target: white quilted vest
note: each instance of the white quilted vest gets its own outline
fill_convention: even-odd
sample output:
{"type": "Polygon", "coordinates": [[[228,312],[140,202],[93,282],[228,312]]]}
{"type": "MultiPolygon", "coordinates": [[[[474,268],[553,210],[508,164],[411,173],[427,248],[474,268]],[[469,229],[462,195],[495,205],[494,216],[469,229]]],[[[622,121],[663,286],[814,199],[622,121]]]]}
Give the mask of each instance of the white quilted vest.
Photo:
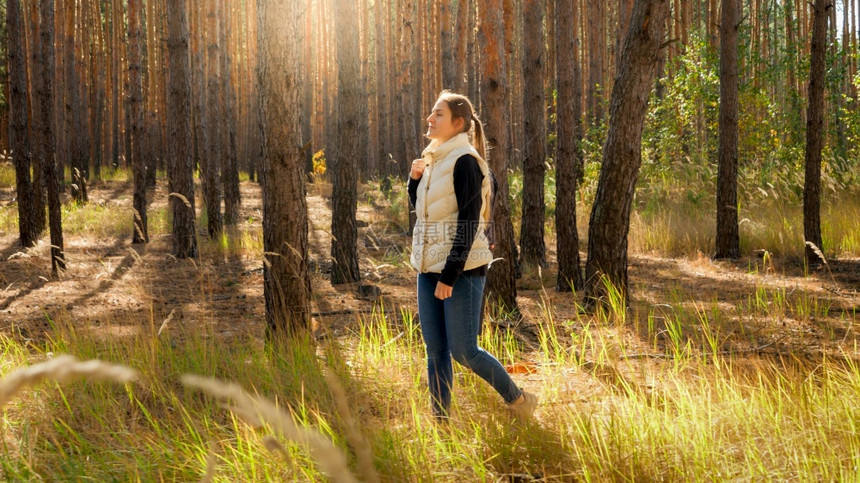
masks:
{"type": "Polygon", "coordinates": [[[491,183],[488,166],[469,141],[467,133],[461,133],[440,145],[435,139],[422,153],[426,166],[418,187],[416,206],[417,221],[414,228],[411,261],[412,266],[421,273],[440,273],[444,267],[456,233],[458,214],[458,207],[453,180],[453,170],[458,159],[465,154],[470,154],[476,159],[484,176],[480,195],[482,200],[480,224],[463,270],[470,270],[492,262],[492,257],[485,231],[490,220],[491,183]]]}

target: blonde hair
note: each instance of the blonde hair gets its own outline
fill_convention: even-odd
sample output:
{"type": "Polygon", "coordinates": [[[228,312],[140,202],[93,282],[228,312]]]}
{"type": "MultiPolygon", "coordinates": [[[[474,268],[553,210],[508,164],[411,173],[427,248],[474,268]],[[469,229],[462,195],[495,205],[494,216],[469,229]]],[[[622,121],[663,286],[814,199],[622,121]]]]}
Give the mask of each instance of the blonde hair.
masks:
{"type": "Polygon", "coordinates": [[[472,143],[480,156],[486,161],[488,152],[483,125],[475,112],[474,106],[466,96],[455,93],[449,90],[443,90],[439,95],[438,100],[444,101],[447,105],[452,114],[452,121],[456,119],[463,119],[464,125],[462,132],[467,133],[473,129],[472,143]]]}

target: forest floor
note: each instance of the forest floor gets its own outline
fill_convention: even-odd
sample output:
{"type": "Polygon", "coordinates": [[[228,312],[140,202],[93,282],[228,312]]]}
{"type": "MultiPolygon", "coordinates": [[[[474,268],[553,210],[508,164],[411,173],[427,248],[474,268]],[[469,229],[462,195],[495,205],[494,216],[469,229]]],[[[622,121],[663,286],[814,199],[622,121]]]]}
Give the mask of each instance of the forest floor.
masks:
{"type": "MultiPolygon", "coordinates": [[[[261,192],[256,182],[241,183],[242,201],[239,228],[219,242],[208,242],[201,230],[201,257],[197,260],[178,260],[170,255],[170,234],[156,234],[147,246],[130,244],[131,214],[128,215],[128,234],[107,234],[81,221],[64,237],[68,270],[59,277],[51,277],[48,239],[45,235],[37,248],[22,250],[13,231],[0,233],[0,333],[17,335],[36,344],[51,336],[52,324],[65,320],[77,329],[107,337],[132,335],[144,327],[160,326],[172,313],[171,325],[205,327],[214,338],[264,338],[261,221],[262,217],[261,192]]],[[[801,260],[751,257],[735,261],[713,261],[703,254],[677,259],[642,253],[630,255],[632,307],[640,322],[629,331],[630,343],[647,353],[659,349],[645,338],[645,321],[667,303],[681,303],[704,313],[715,307],[735,316],[725,319],[720,347],[725,351],[804,355],[814,359],[825,353],[857,358],[858,333],[853,324],[860,307],[860,259],[835,260],[806,274],[801,260]]],[[[360,318],[382,308],[396,317],[402,308],[415,313],[414,272],[407,264],[410,240],[402,226],[387,220],[386,200],[364,184],[359,191],[359,252],[362,283],[333,287],[328,280],[330,269],[330,185],[323,183],[309,184],[308,200],[315,331],[340,336],[360,318]]],[[[576,296],[555,292],[555,261],[554,240],[547,244],[550,269],[525,275],[519,282],[518,301],[523,317],[512,324],[520,340],[528,347],[535,337],[533,322],[550,311],[554,321],[578,320],[576,296]]],[[[131,212],[131,185],[125,181],[107,181],[91,186],[89,210],[108,209],[124,215],[131,212]]],[[[165,211],[167,196],[162,182],[150,195],[152,212],[165,211]]],[[[1,188],[0,207],[13,203],[14,189],[1,188]]]]}

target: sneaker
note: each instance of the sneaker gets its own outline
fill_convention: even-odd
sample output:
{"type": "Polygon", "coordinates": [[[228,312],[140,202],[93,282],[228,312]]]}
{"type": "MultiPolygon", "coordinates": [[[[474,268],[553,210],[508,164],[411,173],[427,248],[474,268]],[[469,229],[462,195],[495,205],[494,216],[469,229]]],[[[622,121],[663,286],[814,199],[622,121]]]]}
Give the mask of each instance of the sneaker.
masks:
{"type": "Polygon", "coordinates": [[[508,409],[513,412],[515,418],[525,421],[531,419],[536,409],[538,402],[537,395],[524,391],[522,392],[523,398],[515,403],[508,404],[508,409]]]}

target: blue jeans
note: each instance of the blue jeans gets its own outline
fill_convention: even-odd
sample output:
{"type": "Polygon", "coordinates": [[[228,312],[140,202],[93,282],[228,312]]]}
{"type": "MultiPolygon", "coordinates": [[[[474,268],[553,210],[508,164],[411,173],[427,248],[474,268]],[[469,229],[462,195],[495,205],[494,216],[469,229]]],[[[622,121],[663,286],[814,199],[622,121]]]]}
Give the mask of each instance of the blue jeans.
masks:
{"type": "Polygon", "coordinates": [[[450,406],[453,383],[452,358],[472,371],[491,385],[508,404],[520,398],[521,392],[498,360],[476,344],[480,328],[482,299],[486,277],[481,275],[461,275],[454,284],[451,297],[443,301],[434,296],[439,274],[419,274],[417,285],[419,318],[427,355],[428,379],[434,415],[447,417],[450,406]]]}

